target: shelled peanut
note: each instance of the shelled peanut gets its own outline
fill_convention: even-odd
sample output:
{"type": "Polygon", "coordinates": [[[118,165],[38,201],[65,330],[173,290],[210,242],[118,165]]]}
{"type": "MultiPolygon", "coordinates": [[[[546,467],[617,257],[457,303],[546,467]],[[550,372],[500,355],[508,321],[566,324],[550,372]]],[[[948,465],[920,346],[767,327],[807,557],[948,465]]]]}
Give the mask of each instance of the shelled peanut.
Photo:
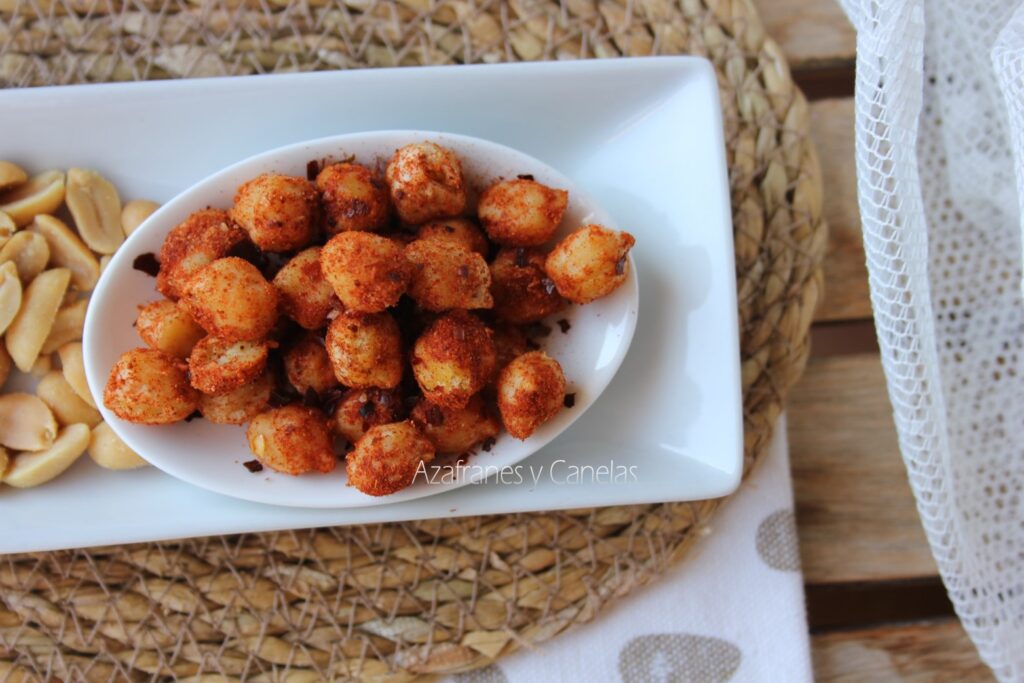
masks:
{"type": "Polygon", "coordinates": [[[0,482],[18,488],[35,487],[62,474],[87,451],[96,463],[108,469],[131,469],[147,464],[126,446],[105,423],[97,410],[85,378],[81,342],[88,298],[111,254],[159,205],[142,199],[123,204],[115,187],[96,171],[86,169],[50,170],[31,176],[15,163],[0,160],[0,391],[6,385],[12,372],[30,373],[38,380],[34,394],[19,392],[0,393],[0,482]]]}

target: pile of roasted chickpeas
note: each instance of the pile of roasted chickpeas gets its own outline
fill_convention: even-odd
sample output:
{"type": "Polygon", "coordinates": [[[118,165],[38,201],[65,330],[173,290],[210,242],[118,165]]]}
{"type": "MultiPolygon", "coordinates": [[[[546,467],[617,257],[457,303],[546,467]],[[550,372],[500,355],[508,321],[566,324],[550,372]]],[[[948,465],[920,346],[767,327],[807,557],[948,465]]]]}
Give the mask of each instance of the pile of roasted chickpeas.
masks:
{"type": "Polygon", "coordinates": [[[473,220],[460,160],[451,150],[426,141],[395,150],[382,175],[353,161],[311,165],[309,178],[266,173],[239,186],[230,210],[205,209],[195,212],[169,233],[160,251],[156,288],[166,298],[141,307],[135,327],[148,348],[130,350],[114,365],[104,392],[104,404],[124,420],[148,424],[171,424],[199,413],[212,423],[247,424],[248,444],[261,465],[293,475],[332,471],[344,456],[349,483],[368,495],[389,495],[410,485],[420,467],[440,454],[465,454],[494,440],[503,426],[514,438],[525,439],[563,408],[567,384],[560,365],[532,342],[529,327],[575,303],[584,304],[611,293],[626,280],[631,234],[585,224],[546,252],[568,206],[568,193],[524,176],[496,181],[479,195],[473,220]]]}

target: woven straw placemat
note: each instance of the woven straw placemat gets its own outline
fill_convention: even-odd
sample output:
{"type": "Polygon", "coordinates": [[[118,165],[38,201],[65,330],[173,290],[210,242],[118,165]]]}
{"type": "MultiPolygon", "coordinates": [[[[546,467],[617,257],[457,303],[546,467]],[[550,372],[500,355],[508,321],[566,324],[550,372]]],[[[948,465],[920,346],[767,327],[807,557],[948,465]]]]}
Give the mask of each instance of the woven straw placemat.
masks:
{"type": "MultiPolygon", "coordinates": [[[[594,618],[608,603],[656,577],[689,547],[720,501],[705,501],[259,534],[12,556],[0,559],[0,679],[131,680],[205,678],[203,674],[223,674],[231,680],[304,681],[351,678],[396,681],[422,674],[471,670],[594,618]]],[[[719,77],[728,143],[741,333],[747,471],[765,451],[787,390],[799,376],[807,358],[809,325],[823,286],[821,264],[825,241],[819,168],[808,134],[808,111],[777,45],[767,38],[754,8],[745,0],[345,0],[232,0],[190,3],[185,0],[0,0],[0,83],[6,86],[293,71],[334,68],[691,53],[712,59],[719,77]]]]}

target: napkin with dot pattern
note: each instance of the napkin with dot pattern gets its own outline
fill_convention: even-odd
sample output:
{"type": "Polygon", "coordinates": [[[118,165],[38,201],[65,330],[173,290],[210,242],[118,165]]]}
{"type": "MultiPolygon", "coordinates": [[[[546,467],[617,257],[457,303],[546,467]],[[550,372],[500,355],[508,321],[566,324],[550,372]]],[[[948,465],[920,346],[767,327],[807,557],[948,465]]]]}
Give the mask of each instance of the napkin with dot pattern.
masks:
{"type": "Polygon", "coordinates": [[[549,681],[572,681],[638,683],[706,683],[780,681],[795,683],[812,680],[803,588],[794,518],[785,421],[781,419],[768,454],[732,499],[719,509],[702,539],[657,582],[618,602],[594,621],[535,649],[517,653],[489,667],[451,677],[447,683],[543,683],[549,681]]]}

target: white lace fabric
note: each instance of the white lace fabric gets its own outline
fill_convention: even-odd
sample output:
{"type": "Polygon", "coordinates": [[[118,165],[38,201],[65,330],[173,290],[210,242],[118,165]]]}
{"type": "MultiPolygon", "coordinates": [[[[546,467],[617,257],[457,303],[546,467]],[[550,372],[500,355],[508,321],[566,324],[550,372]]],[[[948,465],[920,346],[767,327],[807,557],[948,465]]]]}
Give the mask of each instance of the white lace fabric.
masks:
{"type": "Polygon", "coordinates": [[[928,540],[957,613],[983,659],[1002,681],[1024,681],[1024,307],[1021,284],[1021,218],[1024,208],[1024,2],[1016,0],[840,0],[857,31],[856,148],[860,204],[874,316],[902,454],[928,540]]]}

